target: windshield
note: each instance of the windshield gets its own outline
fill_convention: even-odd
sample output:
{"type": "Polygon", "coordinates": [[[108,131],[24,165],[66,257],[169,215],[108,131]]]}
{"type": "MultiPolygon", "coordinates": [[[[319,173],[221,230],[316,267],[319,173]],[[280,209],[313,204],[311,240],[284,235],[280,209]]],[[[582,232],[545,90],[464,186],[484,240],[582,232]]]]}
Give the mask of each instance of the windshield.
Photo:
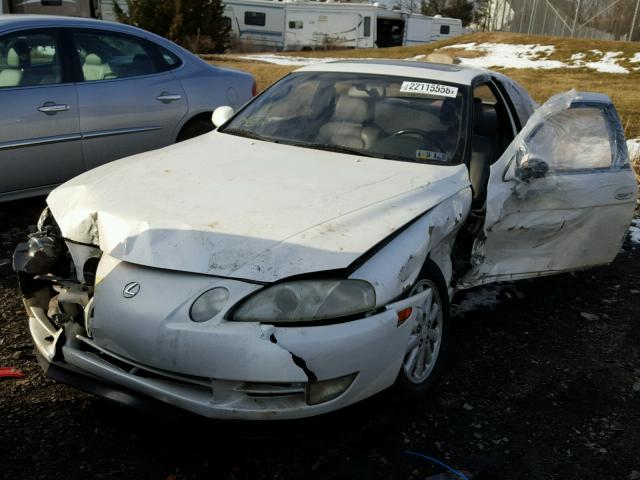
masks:
{"type": "Polygon", "coordinates": [[[240,112],[219,131],[253,138],[305,147],[389,159],[425,163],[460,163],[463,127],[465,123],[464,107],[466,91],[464,87],[448,83],[422,79],[357,73],[301,72],[289,75],[271,87],[240,112]]]}

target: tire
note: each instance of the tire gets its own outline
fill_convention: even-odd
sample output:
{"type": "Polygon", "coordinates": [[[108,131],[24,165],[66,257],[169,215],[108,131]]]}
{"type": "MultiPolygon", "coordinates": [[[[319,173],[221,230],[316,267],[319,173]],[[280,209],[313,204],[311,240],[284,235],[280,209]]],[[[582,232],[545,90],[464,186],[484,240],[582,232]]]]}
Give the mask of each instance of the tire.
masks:
{"type": "MultiPolygon", "coordinates": [[[[439,305],[439,311],[434,317],[432,309],[430,315],[420,316],[412,329],[410,340],[396,382],[396,389],[402,395],[411,398],[421,397],[438,383],[443,371],[449,347],[450,309],[447,287],[441,271],[433,261],[427,260],[420,273],[416,282],[410,291],[409,296],[413,295],[428,288],[433,290],[431,308],[435,305],[439,305]],[[424,360],[422,372],[417,369],[422,357],[424,360]],[[418,343],[414,348],[409,347],[416,342],[413,336],[418,336],[418,343]],[[415,355],[413,369],[410,360],[415,355]],[[428,363],[430,350],[432,354],[432,360],[428,363]],[[421,349],[424,350],[424,357],[420,356],[421,349]],[[435,327],[439,326],[439,332],[435,327]]],[[[421,315],[424,310],[428,310],[429,306],[417,314],[421,315]]]]}
{"type": "Polygon", "coordinates": [[[183,127],[178,136],[176,142],[181,142],[198,136],[209,132],[213,130],[214,126],[210,119],[211,118],[197,118],[191,120],[183,127]]]}

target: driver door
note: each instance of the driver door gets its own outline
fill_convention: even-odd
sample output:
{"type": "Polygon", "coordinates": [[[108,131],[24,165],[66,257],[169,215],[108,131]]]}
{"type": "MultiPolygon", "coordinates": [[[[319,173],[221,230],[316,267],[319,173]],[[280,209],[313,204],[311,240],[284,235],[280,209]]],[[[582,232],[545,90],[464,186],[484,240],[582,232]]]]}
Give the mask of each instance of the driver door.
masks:
{"type": "Polygon", "coordinates": [[[496,281],[534,277],[611,263],[619,251],[635,209],[637,184],[630,165],[622,128],[616,111],[609,98],[603,95],[571,91],[553,97],[535,112],[499,160],[491,166],[485,224],[474,243],[471,259],[471,268],[457,286],[466,288],[496,281]]]}

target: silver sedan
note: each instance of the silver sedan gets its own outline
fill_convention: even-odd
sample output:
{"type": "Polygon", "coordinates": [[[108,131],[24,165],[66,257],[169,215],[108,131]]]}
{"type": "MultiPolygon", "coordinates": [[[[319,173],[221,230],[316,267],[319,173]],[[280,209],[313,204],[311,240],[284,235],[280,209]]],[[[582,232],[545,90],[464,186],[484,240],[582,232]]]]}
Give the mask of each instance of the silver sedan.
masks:
{"type": "Polygon", "coordinates": [[[164,146],[196,136],[212,129],[211,112],[219,105],[242,106],[255,92],[255,83],[251,75],[210,65],[184,49],[161,37],[134,27],[96,20],[46,16],[0,15],[0,153],[0,202],[47,193],[57,185],[85,171],[107,162],[164,146]]]}

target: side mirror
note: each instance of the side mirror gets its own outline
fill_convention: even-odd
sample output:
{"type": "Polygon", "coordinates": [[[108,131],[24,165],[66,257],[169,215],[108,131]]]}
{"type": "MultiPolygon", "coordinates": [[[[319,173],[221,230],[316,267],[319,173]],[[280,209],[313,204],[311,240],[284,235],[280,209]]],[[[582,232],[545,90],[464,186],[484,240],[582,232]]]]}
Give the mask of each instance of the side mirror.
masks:
{"type": "Polygon", "coordinates": [[[549,169],[548,163],[542,158],[526,154],[522,160],[519,167],[516,170],[516,175],[521,181],[527,182],[532,179],[544,178],[549,169]]]}
{"type": "Polygon", "coordinates": [[[212,118],[212,122],[215,127],[219,127],[226,123],[234,114],[234,109],[229,106],[220,106],[213,111],[212,118]]]}

